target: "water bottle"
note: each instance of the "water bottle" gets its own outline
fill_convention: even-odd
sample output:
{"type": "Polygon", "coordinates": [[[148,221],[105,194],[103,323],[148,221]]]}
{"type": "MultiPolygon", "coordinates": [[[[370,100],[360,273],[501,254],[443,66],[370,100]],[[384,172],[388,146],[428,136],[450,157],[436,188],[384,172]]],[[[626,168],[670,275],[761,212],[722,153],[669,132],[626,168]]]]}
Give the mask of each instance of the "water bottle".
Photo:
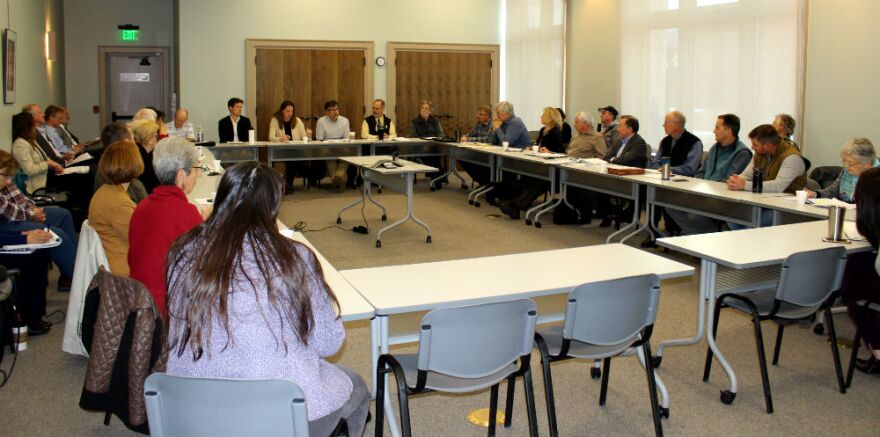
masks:
{"type": "Polygon", "coordinates": [[[204,137],[203,130],[201,125],[199,125],[196,137],[196,141],[198,142],[202,142],[204,141],[204,137]]]}
{"type": "Polygon", "coordinates": [[[661,179],[665,181],[670,180],[671,176],[671,166],[669,157],[663,157],[661,160],[661,179]]]}
{"type": "Polygon", "coordinates": [[[753,181],[752,193],[763,193],[763,186],[764,174],[763,170],[758,168],[754,168],[753,173],[753,178],[752,183],[753,181]]]}
{"type": "Polygon", "coordinates": [[[461,131],[460,129],[456,129],[455,132],[455,142],[461,142],[461,131]]]}

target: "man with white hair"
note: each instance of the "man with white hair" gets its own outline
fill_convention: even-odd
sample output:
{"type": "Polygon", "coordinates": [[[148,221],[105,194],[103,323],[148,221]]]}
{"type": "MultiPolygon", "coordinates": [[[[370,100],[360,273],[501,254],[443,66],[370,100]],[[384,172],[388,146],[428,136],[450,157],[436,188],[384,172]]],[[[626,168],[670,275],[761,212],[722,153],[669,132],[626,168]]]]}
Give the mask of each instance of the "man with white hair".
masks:
{"type": "Polygon", "coordinates": [[[700,139],[685,129],[686,118],[680,111],[671,111],[665,115],[663,126],[666,135],[661,141],[657,152],[647,168],[659,169],[664,158],[670,159],[671,170],[675,174],[685,176],[693,176],[699,168],[703,150],[703,146],[700,139]]]}
{"type": "Polygon", "coordinates": [[[156,121],[158,116],[156,112],[152,109],[144,107],[140,109],[136,112],[132,118],[133,121],[140,120],[145,120],[156,121]]]}
{"type": "Polygon", "coordinates": [[[166,123],[166,128],[169,136],[172,136],[184,138],[190,141],[196,141],[195,133],[193,125],[188,119],[188,111],[183,108],[179,108],[175,113],[175,119],[166,123]]]}
{"type": "Polygon", "coordinates": [[[592,116],[586,112],[582,111],[576,113],[574,125],[576,133],[572,138],[570,143],[566,152],[568,156],[576,158],[597,158],[602,159],[607,153],[607,148],[604,137],[595,130],[592,116]]]}
{"type": "MultiPolygon", "coordinates": [[[[594,158],[603,159],[608,151],[604,136],[595,130],[592,116],[583,110],[575,114],[574,128],[575,132],[566,152],[569,157],[587,159],[594,158]]],[[[597,206],[597,212],[603,220],[607,214],[606,208],[602,207],[601,197],[597,192],[570,187],[566,191],[566,198],[576,211],[572,211],[565,205],[561,205],[554,210],[553,218],[554,224],[587,224],[591,222],[593,208],[597,206]]]]}
{"type": "Polygon", "coordinates": [[[506,141],[510,147],[519,148],[524,148],[530,145],[531,142],[528,135],[528,130],[522,120],[514,115],[514,108],[512,104],[506,100],[498,103],[494,108],[495,112],[492,125],[493,130],[489,135],[489,143],[496,145],[500,145],[506,141]]]}

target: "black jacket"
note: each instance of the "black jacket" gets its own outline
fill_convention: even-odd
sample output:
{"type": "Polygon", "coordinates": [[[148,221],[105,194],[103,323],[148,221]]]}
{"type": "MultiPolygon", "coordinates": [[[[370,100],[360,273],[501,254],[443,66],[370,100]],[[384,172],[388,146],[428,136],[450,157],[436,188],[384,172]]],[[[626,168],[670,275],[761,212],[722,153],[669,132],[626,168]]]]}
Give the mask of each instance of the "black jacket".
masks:
{"type": "MultiPolygon", "coordinates": [[[[234,132],[232,124],[231,117],[227,116],[219,120],[218,124],[219,142],[230,142],[234,140],[234,132]]],[[[237,131],[240,142],[248,142],[248,131],[253,129],[251,122],[246,116],[240,116],[237,125],[237,131]]]]}
{"type": "Polygon", "coordinates": [[[645,168],[647,164],[649,155],[648,145],[640,135],[634,134],[628,141],[623,152],[619,158],[617,156],[618,152],[623,145],[623,141],[606,155],[605,160],[615,164],[636,167],[645,168]]]}

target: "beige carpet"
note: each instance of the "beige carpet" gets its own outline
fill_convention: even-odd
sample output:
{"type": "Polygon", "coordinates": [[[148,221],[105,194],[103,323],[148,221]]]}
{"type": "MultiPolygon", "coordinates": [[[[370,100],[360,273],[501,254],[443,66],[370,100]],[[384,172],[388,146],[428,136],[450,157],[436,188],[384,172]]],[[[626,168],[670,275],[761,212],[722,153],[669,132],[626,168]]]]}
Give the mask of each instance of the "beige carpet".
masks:
{"type": "MultiPolygon", "coordinates": [[[[725,312],[719,330],[719,344],[739,377],[738,397],[731,406],[719,402],[719,390],[727,388],[727,380],[717,362],[708,384],[701,381],[706,344],[668,349],[658,373],[671,391],[671,417],[662,423],[668,436],[787,436],[876,435],[880,422],[875,416],[880,395],[880,378],[856,373],[852,389],[843,396],[837,390],[828,342],[808,329],[793,327],[787,330],[779,366],[769,369],[776,413],[766,415],[749,319],[725,312]]],[[[415,199],[415,213],[433,227],[433,244],[426,244],[424,230],[410,222],[384,235],[382,249],[374,248],[374,235],[380,224],[378,209],[369,205],[363,211],[372,231],[370,235],[353,234],[351,227],[363,223],[359,207],[345,212],[340,230],[335,224],[337,209],[360,196],[354,190],[339,194],[327,189],[299,190],[283,204],[281,219],[290,226],[302,220],[309,230],[327,229],[305,235],[339,269],[434,261],[551,249],[603,243],[609,231],[595,226],[554,226],[546,216],[542,230],[500,216],[496,207],[468,207],[464,192],[449,188],[429,193],[426,182],[418,185],[415,199]]],[[[48,335],[32,339],[28,350],[20,354],[12,380],[0,390],[0,436],[132,436],[115,417],[109,427],[102,424],[102,414],[80,410],[78,403],[87,359],[69,355],[60,350],[62,331],[58,325],[48,335]]],[[[645,375],[634,358],[622,358],[614,361],[606,407],[598,407],[599,380],[589,379],[589,363],[570,361],[552,365],[561,435],[653,436],[645,375]]],[[[486,430],[466,422],[469,410],[488,406],[489,392],[470,395],[427,394],[410,400],[414,436],[481,436],[486,430]]],[[[663,282],[661,304],[653,342],[692,335],[695,329],[698,276],[663,282]]],[[[357,370],[369,383],[369,324],[365,322],[347,323],[347,341],[333,361],[357,370]]],[[[497,435],[519,436],[528,435],[522,387],[519,383],[512,428],[499,428],[497,435]]],[[[535,353],[533,360],[540,434],[548,434],[539,362],[535,353]]],[[[388,221],[399,219],[405,210],[405,197],[387,191],[376,196],[388,207],[388,221]]],[[[50,290],[50,310],[66,308],[66,294],[58,293],[50,290]]],[[[835,318],[841,336],[852,336],[852,325],[843,313],[835,318]]],[[[775,336],[775,325],[764,323],[765,348],[769,356],[775,336]]],[[[418,320],[392,320],[393,329],[404,331],[412,328],[418,320]]],[[[689,257],[667,254],[680,262],[698,265],[689,257]]],[[[583,263],[602,263],[603,259],[584,259],[583,263]]],[[[560,304],[542,300],[541,308],[560,304]]],[[[8,354],[0,367],[9,369],[8,354]]],[[[849,349],[841,349],[847,365],[849,349]]],[[[368,423],[367,434],[373,434],[373,425],[368,423]]],[[[637,236],[631,244],[637,244],[644,236],[637,236]]],[[[532,266],[538,275],[541,266],[532,266]]]]}

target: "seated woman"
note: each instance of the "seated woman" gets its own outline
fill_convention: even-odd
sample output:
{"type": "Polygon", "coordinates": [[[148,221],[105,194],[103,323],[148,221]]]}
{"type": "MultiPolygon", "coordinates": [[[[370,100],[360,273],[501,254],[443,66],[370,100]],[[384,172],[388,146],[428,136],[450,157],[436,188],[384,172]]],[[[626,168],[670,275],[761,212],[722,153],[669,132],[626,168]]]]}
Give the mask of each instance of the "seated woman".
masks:
{"type": "Polygon", "coordinates": [[[147,194],[151,193],[152,191],[159,183],[154,171],[152,154],[158,140],[159,127],[154,121],[148,120],[138,120],[132,123],[130,127],[133,135],[134,141],[140,154],[143,165],[143,172],[138,178],[143,184],[147,194]]]}
{"type": "Polygon", "coordinates": [[[105,149],[99,162],[97,171],[105,182],[95,193],[90,203],[88,217],[90,225],[100,236],[112,273],[121,276],[129,276],[128,254],[129,246],[129,224],[136,206],[127,193],[128,184],[143,172],[144,166],[136,145],[129,141],[123,141],[111,145],[105,149]]]}
{"type": "MultiPolygon", "coordinates": [[[[268,134],[269,141],[274,142],[300,141],[306,136],[311,137],[312,131],[305,126],[300,118],[295,116],[296,109],[294,103],[288,100],[284,100],[271,119],[268,134]]],[[[293,180],[297,172],[305,174],[309,162],[284,162],[284,171],[286,183],[289,187],[293,187],[293,180]]]]}
{"type": "Polygon", "coordinates": [[[306,246],[283,237],[278,231],[276,221],[281,204],[283,183],[279,174],[267,166],[251,161],[229,167],[219,183],[213,213],[206,221],[177,239],[169,250],[167,267],[168,285],[167,301],[169,324],[167,373],[178,376],[292,380],[303,389],[307,401],[311,435],[329,435],[341,418],[346,420],[351,436],[362,435],[370,400],[369,391],[361,378],[351,370],[336,366],[323,359],[338,352],[346,333],[336,314],[338,302],[325,280],[316,257],[306,246]]]}
{"type": "MultiPolygon", "coordinates": [[[[444,137],[444,131],[439,119],[433,116],[434,106],[432,102],[428,100],[424,100],[420,103],[419,110],[419,115],[411,120],[409,136],[413,138],[424,138],[435,137],[440,138],[444,137]]],[[[439,172],[426,173],[426,177],[433,179],[439,176],[444,169],[444,163],[442,157],[422,157],[421,160],[425,164],[440,169],[439,172]]],[[[441,183],[447,180],[444,178],[436,183],[434,188],[439,188],[441,183]]]]}
{"type": "Polygon", "coordinates": [[[866,138],[854,138],[846,142],[841,151],[841,157],[844,168],[832,184],[816,192],[807,190],[809,198],[834,198],[849,203],[854,203],[853,194],[861,173],[870,168],[880,167],[880,161],[877,157],[873,144],[866,138]]]}
{"type": "Polygon", "coordinates": [[[202,223],[202,216],[196,206],[187,201],[187,194],[191,192],[200,174],[198,165],[199,155],[194,145],[183,138],[172,136],[159,141],[153,153],[156,175],[160,183],[146,199],[138,204],[131,217],[128,238],[129,242],[128,263],[130,270],[130,277],[143,283],[149,289],[163,317],[166,313],[165,301],[166,291],[165,265],[168,250],[174,240],[194,227],[202,223]]]}
{"type": "Polygon", "coordinates": [[[15,233],[20,233],[27,231],[49,229],[61,238],[61,245],[48,249],[50,257],[60,269],[59,291],[68,291],[73,273],[77,249],[77,242],[73,220],[70,212],[66,208],[54,207],[40,208],[28,197],[23,194],[12,181],[19,167],[15,159],[7,152],[0,150],[0,231],[15,233]]]}
{"type": "MultiPolygon", "coordinates": [[[[9,269],[19,269],[19,274],[15,280],[16,286],[14,297],[20,319],[21,325],[28,327],[29,335],[34,336],[43,335],[50,330],[52,324],[43,320],[46,310],[46,294],[48,283],[49,251],[42,249],[28,254],[0,254],[0,264],[9,269]]],[[[46,243],[51,239],[51,233],[41,230],[32,230],[21,232],[14,232],[0,231],[0,246],[9,245],[46,243]]]]}
{"type": "Polygon", "coordinates": [[[60,174],[65,170],[61,165],[49,159],[36,142],[36,129],[34,125],[32,113],[24,112],[12,116],[12,135],[13,139],[12,154],[20,167],[27,176],[26,189],[30,194],[38,189],[46,187],[49,170],[60,174]]]}
{"type": "MultiPolygon", "coordinates": [[[[565,153],[562,132],[562,119],[558,109],[550,107],[545,107],[541,117],[542,128],[536,140],[536,144],[542,153],[550,152],[565,153]]],[[[549,189],[549,182],[525,177],[520,180],[522,187],[522,193],[513,199],[499,201],[498,205],[502,212],[514,219],[519,220],[521,211],[526,211],[537,198],[549,189]]]]}
{"type": "Polygon", "coordinates": [[[871,355],[868,359],[857,359],[856,368],[867,373],[880,373],[880,319],[877,312],[863,310],[855,304],[862,299],[875,303],[880,303],[880,275],[874,266],[880,239],[880,168],[872,168],[861,173],[854,195],[857,208],[856,226],[860,234],[865,237],[872,247],[873,251],[851,254],[848,259],[841,287],[842,297],[847,306],[851,317],[855,323],[862,323],[862,317],[869,317],[864,322],[863,336],[871,355]]]}

